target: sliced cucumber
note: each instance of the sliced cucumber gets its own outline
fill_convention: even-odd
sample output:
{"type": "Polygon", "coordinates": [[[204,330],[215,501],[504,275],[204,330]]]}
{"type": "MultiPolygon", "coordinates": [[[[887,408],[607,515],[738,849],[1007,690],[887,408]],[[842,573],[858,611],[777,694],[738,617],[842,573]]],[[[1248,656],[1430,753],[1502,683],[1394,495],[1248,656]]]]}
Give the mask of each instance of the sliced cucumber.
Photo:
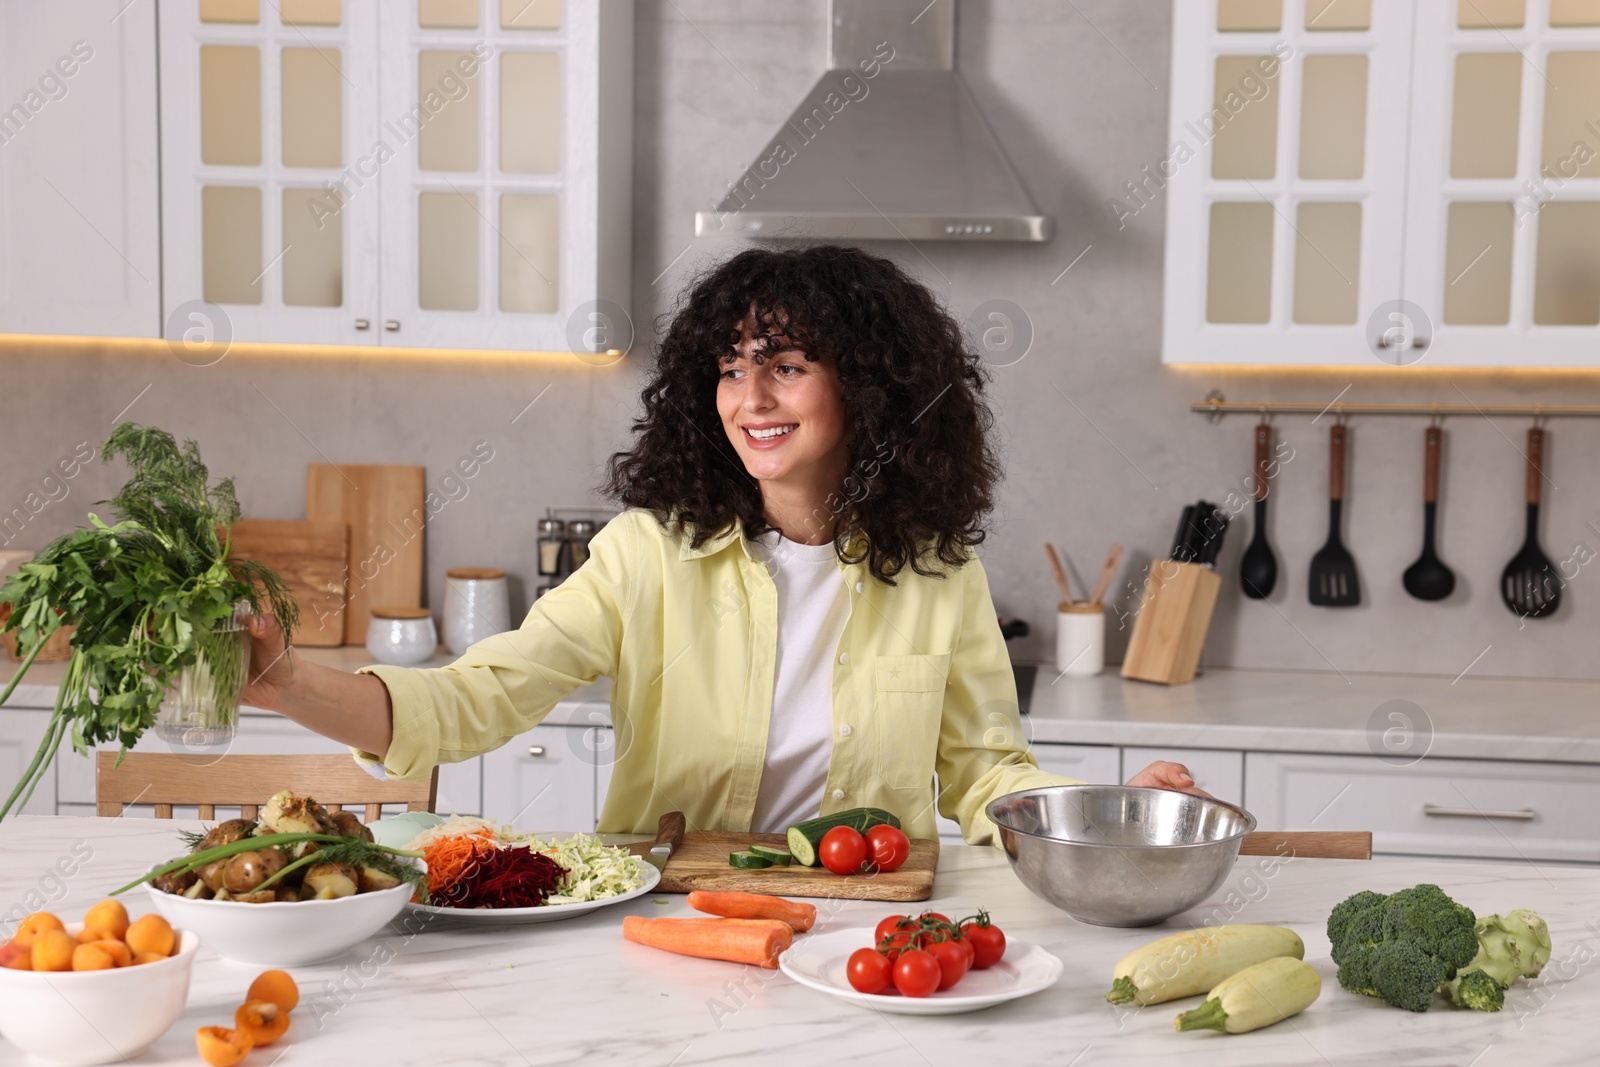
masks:
{"type": "Polygon", "coordinates": [[[741,869],[762,869],[772,866],[772,860],[751,851],[736,851],[730,854],[729,861],[730,866],[741,869]]]}
{"type": "Polygon", "coordinates": [[[790,826],[785,833],[792,859],[803,866],[818,866],[817,848],[823,836],[830,830],[840,826],[849,826],[864,834],[872,826],[885,824],[900,828],[900,820],[893,814],[883,809],[868,807],[858,807],[790,826]]]}
{"type": "Polygon", "coordinates": [[[752,844],[748,850],[750,852],[768,859],[774,866],[790,866],[792,859],[791,853],[784,849],[773,846],[758,844],[752,844]]]}

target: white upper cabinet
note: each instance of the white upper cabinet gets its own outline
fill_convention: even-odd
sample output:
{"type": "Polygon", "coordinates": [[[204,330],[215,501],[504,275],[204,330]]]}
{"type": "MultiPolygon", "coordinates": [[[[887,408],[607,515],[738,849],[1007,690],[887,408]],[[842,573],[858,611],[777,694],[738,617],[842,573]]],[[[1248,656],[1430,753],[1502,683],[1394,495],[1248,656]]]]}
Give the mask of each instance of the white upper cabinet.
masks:
{"type": "Polygon", "coordinates": [[[161,317],[154,6],[125,0],[75,0],[71,3],[0,3],[0,333],[158,337],[161,317]]]}
{"type": "Polygon", "coordinates": [[[1520,367],[1600,365],[1600,72],[1600,0],[1175,0],[1172,109],[1168,156],[1126,203],[1136,211],[1167,182],[1168,214],[1163,360],[1169,363],[1296,365],[1369,363],[1520,367]]]}
{"type": "Polygon", "coordinates": [[[610,348],[628,299],[631,207],[632,3],[583,0],[165,0],[162,6],[163,144],[168,316],[192,300],[219,306],[235,340],[568,351],[610,348]],[[615,332],[589,328],[591,310],[615,332]]]}

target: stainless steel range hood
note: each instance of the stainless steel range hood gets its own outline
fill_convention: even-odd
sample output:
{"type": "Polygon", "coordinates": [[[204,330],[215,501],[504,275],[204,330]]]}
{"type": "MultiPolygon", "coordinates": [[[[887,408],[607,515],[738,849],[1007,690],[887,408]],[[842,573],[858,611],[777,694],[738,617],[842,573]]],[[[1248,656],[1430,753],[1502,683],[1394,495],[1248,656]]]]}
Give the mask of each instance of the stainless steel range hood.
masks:
{"type": "Polygon", "coordinates": [[[1053,218],[1040,214],[954,67],[954,0],[833,0],[829,4],[830,66],[769,143],[714,208],[696,213],[696,235],[764,238],[1046,241],[1053,235],[1053,218]]]}

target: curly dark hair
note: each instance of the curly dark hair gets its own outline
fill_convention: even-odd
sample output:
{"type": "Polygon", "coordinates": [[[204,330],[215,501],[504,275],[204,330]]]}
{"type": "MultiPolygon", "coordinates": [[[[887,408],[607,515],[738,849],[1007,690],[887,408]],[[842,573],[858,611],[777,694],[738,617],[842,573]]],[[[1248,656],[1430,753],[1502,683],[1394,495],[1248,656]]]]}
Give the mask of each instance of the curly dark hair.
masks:
{"type": "Polygon", "coordinates": [[[793,249],[751,248],[702,273],[672,313],[657,350],[653,373],[642,394],[643,415],[633,423],[634,447],[611,456],[602,492],[624,506],[650,509],[662,523],[688,523],[696,547],[740,521],[749,537],[768,531],[759,484],[747,472],[723,431],[715,402],[721,365],[744,336],[740,325],[755,311],[757,350],[798,347],[811,362],[828,355],[838,368],[850,430],[850,472],[839,492],[827,502],[839,557],[852,565],[865,560],[873,578],[890,585],[905,565],[925,577],[963,565],[971,547],[981,544],[1001,467],[986,434],[994,421],[984,399],[985,372],[958,324],[925,287],[889,260],[849,247],[823,245],[793,249]]]}

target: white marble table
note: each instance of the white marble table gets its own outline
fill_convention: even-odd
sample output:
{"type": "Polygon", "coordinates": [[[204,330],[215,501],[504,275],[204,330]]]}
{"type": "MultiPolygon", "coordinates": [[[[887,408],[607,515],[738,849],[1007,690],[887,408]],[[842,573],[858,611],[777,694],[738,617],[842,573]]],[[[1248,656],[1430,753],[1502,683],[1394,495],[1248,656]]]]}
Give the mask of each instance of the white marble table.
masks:
{"type": "MultiPolygon", "coordinates": [[[[520,928],[432,927],[409,936],[398,929],[364,943],[335,963],[293,969],[303,993],[287,1043],[252,1054],[246,1064],[403,1065],[610,1063],[683,1067],[706,1063],[929,1065],[1073,1064],[1406,1065],[1572,1065],[1596,1063],[1594,1019],[1600,996],[1600,870],[1417,861],[1240,860],[1228,884],[1206,904],[1154,930],[1112,930],[1080,925],[1026,892],[993,848],[958,846],[943,851],[933,906],[953,913],[988,908],[1011,936],[1039,942],[1068,963],[1058,985],[1032,997],[970,1015],[926,1018],[886,1015],[850,1006],[794,984],[778,972],[680,957],[626,943],[620,936],[621,914],[684,915],[683,897],[654,895],[571,921],[520,928]],[[1417,1016],[1338,990],[1322,926],[1330,906],[1358,888],[1391,889],[1433,881],[1481,912],[1532,906],[1548,919],[1555,943],[1555,957],[1537,982],[1512,988],[1504,1011],[1490,1015],[1439,1008],[1417,1016]],[[1176,1034],[1171,1018],[1194,999],[1130,1012],[1103,1001],[1111,967],[1124,952],[1165,930],[1219,921],[1282,923],[1298,930],[1326,986],[1319,1002],[1288,1023],[1248,1035],[1176,1034]]],[[[0,917],[31,898],[71,920],[105,893],[178,849],[174,822],[21,816],[0,825],[0,917]],[[75,851],[82,858],[68,878],[50,873],[75,851]]],[[[199,1026],[226,1023],[256,968],[223,961],[202,946],[187,1012],[138,1064],[197,1064],[192,1036],[199,1026]]],[[[871,925],[894,909],[885,903],[822,902],[819,930],[871,925]]],[[[16,1050],[0,1041],[0,1065],[24,1062],[16,1050]]],[[[136,915],[149,909],[136,893],[127,901],[136,915]]]]}

